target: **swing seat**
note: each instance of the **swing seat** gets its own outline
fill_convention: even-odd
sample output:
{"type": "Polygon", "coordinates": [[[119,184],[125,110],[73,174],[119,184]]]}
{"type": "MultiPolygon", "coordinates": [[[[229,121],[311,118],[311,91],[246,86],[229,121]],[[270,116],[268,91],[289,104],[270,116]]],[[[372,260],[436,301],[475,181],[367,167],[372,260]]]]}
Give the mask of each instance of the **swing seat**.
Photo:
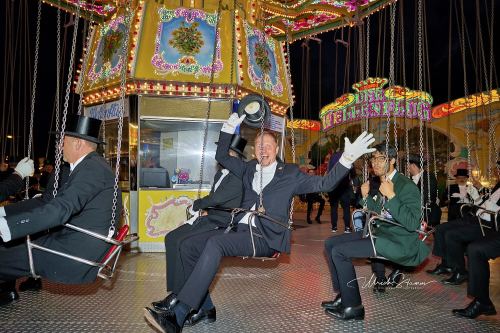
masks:
{"type": "MultiPolygon", "coordinates": [[[[250,220],[252,221],[257,216],[261,217],[271,222],[279,225],[285,228],[292,229],[292,224],[291,220],[287,225],[258,211],[249,209],[237,208],[231,209],[233,208],[208,207],[207,210],[216,210],[230,212],[231,216],[230,226],[234,226],[233,222],[235,217],[239,213],[251,213],[250,220]]],[[[242,259],[255,259],[263,261],[268,261],[275,260],[282,254],[278,251],[275,251],[271,256],[267,257],[261,257],[255,256],[255,251],[254,238],[253,227],[249,228],[252,245],[254,251],[254,255],[250,256],[241,256],[242,259]]],[[[261,235],[256,237],[262,237],[261,235]]],[[[251,222],[248,224],[253,224],[251,222]]]]}
{"type": "Polygon", "coordinates": [[[500,211],[494,211],[483,208],[477,205],[471,204],[462,204],[460,207],[460,214],[463,218],[465,214],[463,210],[465,208],[469,208],[469,212],[474,212],[474,216],[475,216],[481,229],[483,237],[485,236],[484,228],[492,229],[493,227],[497,232],[499,231],[498,222],[498,216],[500,211]],[[479,210],[481,210],[481,215],[486,214],[490,215],[490,223],[487,222],[475,213],[479,210]]]}
{"type": "Polygon", "coordinates": [[[68,223],[64,226],[71,229],[101,240],[112,245],[100,262],[96,262],[83,258],[47,248],[31,242],[29,235],[26,241],[28,252],[31,276],[35,278],[41,277],[36,274],[32,252],[33,248],[79,262],[80,263],[99,268],[97,276],[103,279],[108,280],[112,278],[120,255],[122,250],[123,246],[138,240],[139,238],[137,234],[128,234],[129,228],[127,224],[123,225],[118,231],[116,238],[109,238],[98,233],[81,228],[68,223]]]}
{"type": "Polygon", "coordinates": [[[273,261],[279,258],[281,254],[279,251],[275,251],[271,256],[267,257],[248,256],[243,256],[240,258],[245,259],[252,259],[264,261],[273,261]]]}
{"type": "MultiPolygon", "coordinates": [[[[373,251],[375,255],[369,258],[373,259],[390,260],[386,258],[377,254],[375,243],[375,239],[377,238],[374,234],[373,228],[379,221],[384,223],[388,223],[399,227],[404,228],[404,226],[392,219],[386,218],[372,211],[364,210],[365,214],[367,214],[371,216],[365,226],[365,230],[363,233],[363,238],[368,238],[371,240],[373,251]]],[[[423,243],[428,236],[434,232],[434,228],[427,232],[419,228],[414,231],[419,234],[419,238],[423,243]]]]}

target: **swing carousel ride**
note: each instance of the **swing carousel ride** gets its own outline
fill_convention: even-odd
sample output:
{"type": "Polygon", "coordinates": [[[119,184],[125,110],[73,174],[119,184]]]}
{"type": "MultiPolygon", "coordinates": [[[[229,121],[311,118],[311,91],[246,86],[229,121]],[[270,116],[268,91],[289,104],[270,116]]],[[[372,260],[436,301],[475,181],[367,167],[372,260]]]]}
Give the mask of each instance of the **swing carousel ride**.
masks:
{"type": "MultiPolygon", "coordinates": [[[[408,159],[410,151],[419,153],[422,160],[433,161],[432,169],[435,174],[444,166],[450,178],[458,167],[466,167],[486,185],[492,185],[492,166],[498,153],[497,108],[498,90],[493,89],[491,78],[492,54],[489,65],[482,54],[487,92],[469,96],[467,82],[464,76],[464,98],[432,108],[430,88],[427,34],[420,0],[415,31],[414,89],[407,87],[405,67],[404,30],[402,10],[397,1],[377,0],[204,1],[130,0],[44,0],[50,5],[74,14],[76,25],[80,17],[91,22],[77,76],[74,80],[75,91],[80,95],[80,107],[86,115],[104,120],[102,135],[107,144],[105,154],[112,164],[120,164],[120,182],[132,223],[131,230],[139,233],[141,251],[163,251],[163,235],[185,220],[185,209],[195,198],[208,191],[215,172],[215,143],[219,130],[229,111],[240,112],[241,106],[257,101],[259,115],[253,120],[247,111],[246,125],[241,128],[241,135],[249,140],[259,125],[276,132],[281,140],[281,154],[286,151],[286,160],[295,161],[295,152],[302,167],[313,166],[319,174],[326,170],[325,155],[338,147],[342,132],[353,138],[363,130],[372,131],[379,141],[393,142],[399,151],[398,165],[408,159]],[[321,42],[317,34],[331,30],[345,32],[357,40],[356,47],[350,47],[351,40],[335,39],[336,45],[344,46],[356,61],[358,82],[352,85],[354,93],[349,92],[349,76],[344,77],[344,93],[332,103],[323,105],[319,88],[320,122],[293,118],[294,98],[289,66],[290,44],[296,40],[321,42]],[[378,42],[387,35],[390,53],[389,74],[379,62],[386,57],[377,50],[376,71],[370,61],[370,48],[374,38],[370,33],[370,17],[377,12],[389,20],[384,29],[378,28],[378,42]],[[490,65],[489,82],[486,68],[490,65]]],[[[308,80],[309,70],[303,75],[301,116],[309,118],[305,100],[310,97],[308,80]]],[[[458,29],[461,37],[461,52],[465,54],[464,32],[458,29]]],[[[246,154],[250,158],[254,152],[247,147],[246,154]]],[[[321,82],[321,57],[318,68],[321,82]]],[[[492,29],[488,39],[492,42],[492,29]]]]}
{"type": "MultiPolygon", "coordinates": [[[[195,189],[206,192],[215,173],[214,163],[215,145],[219,129],[229,110],[237,110],[239,101],[244,101],[245,97],[264,98],[269,107],[265,117],[265,127],[279,133],[284,147],[285,120],[287,111],[292,105],[293,96],[287,57],[290,42],[325,31],[353,25],[392,2],[385,0],[319,1],[237,1],[97,0],[91,1],[47,0],[46,3],[75,14],[75,21],[81,17],[94,23],[90,29],[78,76],[75,80],[75,89],[81,96],[85,114],[105,120],[103,135],[107,143],[106,154],[112,162],[119,142],[122,141],[122,169],[130,169],[121,176],[122,189],[128,191],[131,221],[138,221],[138,226],[132,225],[132,231],[139,231],[141,250],[163,250],[163,236],[185,219],[185,209],[197,195],[195,189]],[[119,134],[120,103],[123,103],[123,135],[119,134]]],[[[242,135],[247,139],[253,137],[253,128],[242,127],[242,135]]]]}

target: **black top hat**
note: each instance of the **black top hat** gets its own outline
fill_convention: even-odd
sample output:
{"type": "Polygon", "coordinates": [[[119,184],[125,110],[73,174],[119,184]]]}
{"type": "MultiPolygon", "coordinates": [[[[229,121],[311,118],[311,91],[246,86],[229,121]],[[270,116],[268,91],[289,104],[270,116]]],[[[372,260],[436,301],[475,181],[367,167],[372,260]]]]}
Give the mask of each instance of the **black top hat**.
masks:
{"type": "MultiPolygon", "coordinates": [[[[246,140],[237,134],[233,134],[230,146],[230,149],[237,153],[243,158],[245,158],[245,156],[243,152],[247,143],[247,140],[246,140]]],[[[218,144],[218,142],[215,142],[215,144],[218,144]]]]}
{"type": "Polygon", "coordinates": [[[101,120],[81,115],[68,115],[66,123],[65,135],[69,136],[83,139],[95,143],[100,144],[104,144],[106,143],[98,139],[101,125],[101,120]]]}
{"type": "Polygon", "coordinates": [[[459,176],[465,177],[469,177],[468,170],[466,169],[457,169],[455,176],[456,177],[461,177],[459,176]]]}
{"type": "Polygon", "coordinates": [[[261,126],[263,118],[265,123],[271,112],[270,107],[267,101],[260,95],[251,94],[244,97],[240,102],[238,108],[238,115],[241,117],[244,113],[246,116],[243,122],[251,127],[257,128],[261,126]]]}

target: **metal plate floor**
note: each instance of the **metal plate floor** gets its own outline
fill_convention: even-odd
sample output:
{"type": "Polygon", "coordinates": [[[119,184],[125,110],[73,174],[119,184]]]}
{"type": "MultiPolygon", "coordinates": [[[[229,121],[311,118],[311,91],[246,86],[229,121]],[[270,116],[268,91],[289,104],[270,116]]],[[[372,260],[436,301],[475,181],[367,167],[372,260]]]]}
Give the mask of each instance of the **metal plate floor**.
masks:
{"type": "MultiPolygon", "coordinates": [[[[389,289],[383,294],[373,294],[370,284],[371,270],[365,259],[356,262],[357,275],[367,280],[361,291],[366,313],[365,320],[344,322],[328,317],[321,309],[320,303],[333,297],[328,269],[323,252],[323,240],[331,235],[329,223],[308,225],[298,219],[298,226],[305,226],[294,231],[293,238],[292,254],[271,262],[263,262],[252,259],[230,258],[224,259],[222,267],[212,288],[212,297],[217,308],[217,322],[210,324],[202,323],[190,328],[185,328],[184,332],[341,332],[500,332],[500,315],[469,320],[452,316],[451,309],[463,307],[471,301],[466,296],[466,286],[444,286],[433,276],[426,274],[423,269],[435,266],[434,259],[430,259],[419,271],[410,273],[398,289],[389,289]]],[[[0,308],[0,332],[76,333],[99,332],[155,332],[143,319],[143,307],[165,296],[165,262],[163,253],[131,253],[122,256],[115,278],[111,283],[99,281],[91,285],[81,286],[69,286],[45,282],[42,291],[20,293],[20,301],[0,308]]],[[[492,299],[500,311],[500,259],[491,262],[491,291],[492,299]]]]}

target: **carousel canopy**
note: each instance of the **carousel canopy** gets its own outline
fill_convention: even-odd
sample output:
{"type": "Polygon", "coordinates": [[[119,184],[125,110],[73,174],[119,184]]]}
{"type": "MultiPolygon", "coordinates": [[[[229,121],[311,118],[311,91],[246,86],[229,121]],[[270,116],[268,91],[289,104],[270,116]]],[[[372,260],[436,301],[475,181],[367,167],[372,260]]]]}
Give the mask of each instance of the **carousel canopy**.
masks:
{"type": "MultiPolygon", "coordinates": [[[[257,20],[263,22],[265,32],[279,40],[284,40],[288,29],[291,40],[295,40],[345,26],[357,24],[365,17],[381,9],[396,0],[251,0],[240,2],[244,5],[239,5],[245,20],[253,22],[257,20]]],[[[118,11],[120,7],[130,3],[135,4],[139,0],[43,0],[46,2],[74,13],[79,5],[81,16],[101,23],[109,19],[118,11]]],[[[217,6],[218,0],[205,1],[199,0],[184,1],[160,0],[149,0],[145,2],[156,3],[170,7],[179,6],[201,9],[217,6]]],[[[230,6],[233,1],[223,1],[223,6],[230,6]]]]}

